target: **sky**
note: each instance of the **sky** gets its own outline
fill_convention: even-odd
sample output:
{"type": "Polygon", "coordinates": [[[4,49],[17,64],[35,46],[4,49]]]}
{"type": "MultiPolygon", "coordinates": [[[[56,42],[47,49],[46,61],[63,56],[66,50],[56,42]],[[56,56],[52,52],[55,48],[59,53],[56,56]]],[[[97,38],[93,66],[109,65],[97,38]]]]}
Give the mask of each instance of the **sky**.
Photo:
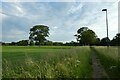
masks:
{"type": "Polygon", "coordinates": [[[3,5],[0,8],[0,21],[2,28],[1,27],[2,32],[0,36],[1,37],[3,42],[10,42],[28,39],[29,37],[29,31],[34,25],[38,25],[39,24],[48,26],[50,30],[49,32],[50,34],[48,38],[47,39],[51,41],[64,42],[76,41],[76,39],[74,36],[77,32],[78,29],[82,27],[88,27],[88,28],[93,30],[99,38],[103,38],[106,37],[106,22],[105,18],[106,18],[105,12],[102,12],[102,9],[107,8],[108,12],[108,18],[109,34],[109,38],[112,39],[118,32],[118,1],[105,2],[99,1],[101,2],[87,2],[75,1],[71,0],[71,2],[64,1],[60,2],[54,1],[54,0],[51,2],[48,0],[45,2],[34,0],[35,1],[30,0],[27,2],[22,2],[15,0],[11,2],[9,1],[11,0],[6,0],[2,2],[1,1],[0,5],[3,5]]]}

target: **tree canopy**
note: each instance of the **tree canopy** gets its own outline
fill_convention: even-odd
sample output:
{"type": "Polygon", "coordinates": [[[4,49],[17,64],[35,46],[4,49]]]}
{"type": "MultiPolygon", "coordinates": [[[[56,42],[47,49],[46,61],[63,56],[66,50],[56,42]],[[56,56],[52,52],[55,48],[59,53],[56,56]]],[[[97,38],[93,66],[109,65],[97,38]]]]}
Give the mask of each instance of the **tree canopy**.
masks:
{"type": "Polygon", "coordinates": [[[116,34],[116,35],[111,41],[111,45],[114,46],[120,46],[120,33],[116,34]]]}
{"type": "Polygon", "coordinates": [[[32,41],[39,42],[39,45],[42,41],[43,42],[47,40],[46,37],[49,37],[49,27],[44,25],[34,25],[36,26],[32,26],[34,27],[30,29],[30,33],[28,34],[30,34],[29,39],[32,41]]]}
{"type": "Polygon", "coordinates": [[[100,43],[102,46],[106,46],[110,45],[110,39],[107,37],[103,38],[102,38],[100,43]]]}
{"type": "Polygon", "coordinates": [[[86,27],[81,27],[83,28],[78,29],[77,34],[75,35],[77,38],[77,40],[80,44],[85,45],[90,45],[96,43],[97,37],[94,31],[91,30],[86,27]]]}

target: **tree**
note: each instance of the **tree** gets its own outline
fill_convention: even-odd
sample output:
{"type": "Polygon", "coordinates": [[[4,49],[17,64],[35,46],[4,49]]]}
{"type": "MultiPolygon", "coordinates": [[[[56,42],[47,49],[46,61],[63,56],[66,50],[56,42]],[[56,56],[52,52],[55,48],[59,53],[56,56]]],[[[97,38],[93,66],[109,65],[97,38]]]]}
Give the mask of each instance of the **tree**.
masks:
{"type": "Polygon", "coordinates": [[[28,44],[28,40],[20,40],[22,41],[18,41],[17,44],[19,46],[27,46],[28,44]]]}
{"type": "Polygon", "coordinates": [[[88,28],[87,27],[83,27],[77,30],[77,34],[73,35],[76,36],[77,41],[80,43],[82,34],[83,32],[88,30],[88,28]]]}
{"type": "Polygon", "coordinates": [[[103,38],[102,37],[100,44],[103,46],[108,46],[109,42],[110,44],[110,39],[107,37],[103,38]]]}
{"type": "Polygon", "coordinates": [[[53,46],[62,46],[64,44],[61,42],[53,42],[53,46]]]}
{"type": "Polygon", "coordinates": [[[77,34],[74,36],[78,37],[76,38],[79,43],[83,45],[90,45],[95,44],[95,43],[97,39],[97,37],[94,31],[91,30],[86,27],[81,27],[83,28],[78,29],[77,34]]]}
{"type": "Polygon", "coordinates": [[[9,45],[16,45],[18,43],[14,42],[10,42],[12,43],[9,43],[9,45]]]}
{"type": "Polygon", "coordinates": [[[97,38],[95,45],[100,46],[100,40],[101,42],[100,38],[97,38]]]}
{"type": "Polygon", "coordinates": [[[73,41],[69,42],[67,42],[63,45],[68,46],[78,46],[78,43],[73,41]]]}
{"type": "Polygon", "coordinates": [[[117,34],[116,35],[111,41],[110,44],[113,46],[120,46],[120,33],[119,33],[117,34]]]}
{"type": "Polygon", "coordinates": [[[34,41],[30,41],[29,39],[28,44],[28,45],[33,46],[35,45],[34,41]]]}
{"type": "Polygon", "coordinates": [[[43,43],[45,44],[43,45],[52,46],[53,44],[53,42],[51,41],[47,41],[43,43]]]}
{"type": "Polygon", "coordinates": [[[30,34],[29,38],[31,41],[35,41],[39,43],[39,45],[40,47],[40,43],[44,42],[46,39],[47,36],[48,38],[49,34],[49,27],[44,25],[34,25],[36,26],[32,26],[34,27],[30,29],[30,33],[28,34],[30,34]]]}

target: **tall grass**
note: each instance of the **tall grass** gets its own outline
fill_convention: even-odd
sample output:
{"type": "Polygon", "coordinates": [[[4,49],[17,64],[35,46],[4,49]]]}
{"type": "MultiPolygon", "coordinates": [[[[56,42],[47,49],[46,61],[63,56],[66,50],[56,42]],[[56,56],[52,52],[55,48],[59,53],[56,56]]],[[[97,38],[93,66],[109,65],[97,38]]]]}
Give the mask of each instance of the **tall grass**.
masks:
{"type": "Polygon", "coordinates": [[[119,55],[118,51],[118,47],[108,47],[110,48],[106,47],[95,47],[96,51],[97,54],[100,59],[101,63],[104,67],[110,78],[119,78],[120,77],[119,70],[120,72],[120,67],[119,64],[120,66],[120,61],[117,59],[119,59],[118,55],[119,55]]]}
{"type": "Polygon", "coordinates": [[[49,46],[51,47],[46,46],[42,47],[20,47],[14,46],[16,47],[7,46],[3,46],[3,54],[2,52],[3,58],[3,63],[2,61],[3,67],[3,78],[89,78],[91,77],[92,69],[90,62],[91,61],[90,54],[91,51],[89,47],[65,47],[61,46],[57,47],[53,46],[54,47],[49,46]]]}

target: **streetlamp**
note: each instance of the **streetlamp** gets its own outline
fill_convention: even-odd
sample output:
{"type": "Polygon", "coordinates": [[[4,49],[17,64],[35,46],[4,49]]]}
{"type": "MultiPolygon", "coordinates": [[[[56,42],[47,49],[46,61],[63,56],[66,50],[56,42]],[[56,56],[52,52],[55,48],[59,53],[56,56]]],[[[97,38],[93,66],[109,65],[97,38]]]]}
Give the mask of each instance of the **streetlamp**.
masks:
{"type": "Polygon", "coordinates": [[[107,9],[102,9],[102,11],[106,11],[106,21],[107,33],[107,46],[109,46],[108,41],[109,37],[108,36],[108,18],[107,13],[107,9]]]}

